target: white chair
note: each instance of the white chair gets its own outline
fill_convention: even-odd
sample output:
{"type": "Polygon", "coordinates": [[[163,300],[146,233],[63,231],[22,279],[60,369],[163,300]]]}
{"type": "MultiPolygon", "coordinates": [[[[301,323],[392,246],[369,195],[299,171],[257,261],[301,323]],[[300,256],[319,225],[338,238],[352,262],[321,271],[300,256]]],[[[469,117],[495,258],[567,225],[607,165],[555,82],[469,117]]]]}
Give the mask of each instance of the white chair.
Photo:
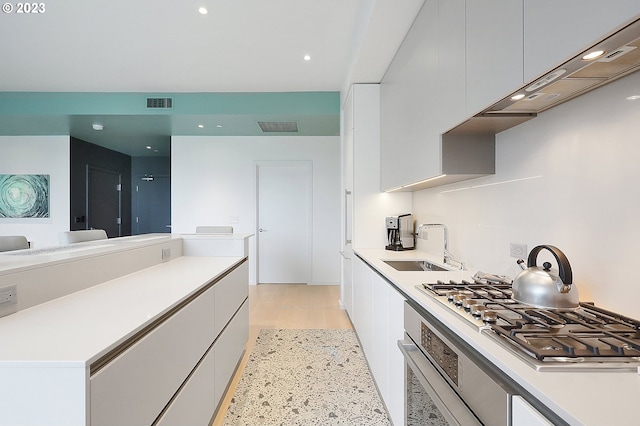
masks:
{"type": "Polygon", "coordinates": [[[11,251],[16,250],[27,249],[29,248],[29,244],[25,236],[0,236],[0,252],[11,251]]]}
{"type": "Polygon", "coordinates": [[[59,243],[62,245],[66,245],[71,244],[89,241],[106,239],[108,238],[106,232],[101,229],[93,229],[91,230],[83,230],[62,232],[58,236],[59,243]]]}
{"type": "Polygon", "coordinates": [[[233,232],[233,227],[231,226],[197,226],[196,229],[196,233],[205,233],[232,234],[233,232]]]}

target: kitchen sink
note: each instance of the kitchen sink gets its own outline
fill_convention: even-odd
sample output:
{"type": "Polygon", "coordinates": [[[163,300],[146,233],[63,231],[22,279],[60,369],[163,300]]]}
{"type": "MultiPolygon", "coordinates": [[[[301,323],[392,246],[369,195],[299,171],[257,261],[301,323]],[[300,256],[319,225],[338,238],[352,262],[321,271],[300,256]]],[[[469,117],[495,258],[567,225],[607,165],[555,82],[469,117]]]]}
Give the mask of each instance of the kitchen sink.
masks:
{"type": "Polygon", "coordinates": [[[395,269],[399,271],[449,271],[451,270],[427,261],[407,260],[390,260],[384,262],[395,269]]]}

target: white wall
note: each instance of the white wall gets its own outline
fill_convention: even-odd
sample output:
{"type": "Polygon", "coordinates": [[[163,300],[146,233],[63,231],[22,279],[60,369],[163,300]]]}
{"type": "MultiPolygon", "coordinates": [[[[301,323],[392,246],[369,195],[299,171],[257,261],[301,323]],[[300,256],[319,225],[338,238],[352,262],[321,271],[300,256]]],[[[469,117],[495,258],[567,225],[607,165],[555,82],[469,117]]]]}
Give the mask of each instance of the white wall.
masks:
{"type": "MultiPolygon", "coordinates": [[[[640,297],[640,285],[636,268],[640,251],[636,245],[640,236],[640,199],[638,187],[640,183],[640,100],[632,101],[624,99],[631,95],[640,95],[640,71],[625,78],[539,115],[536,119],[497,135],[496,172],[493,176],[414,193],[413,204],[417,222],[443,222],[450,228],[450,249],[454,255],[466,261],[471,273],[478,270],[514,276],[520,271],[509,251],[509,243],[527,244],[529,252],[535,245],[546,244],[556,245],[567,255],[573,270],[574,280],[580,291],[580,298],[640,319],[640,311],[636,302],[640,297]]],[[[422,247],[433,247],[437,238],[419,242],[422,247]]]]}
{"type": "MultiPolygon", "coordinates": [[[[340,277],[340,137],[301,137],[289,136],[249,137],[209,137],[173,136],[172,141],[172,233],[194,233],[196,225],[232,225],[237,233],[256,233],[256,163],[264,161],[313,161],[313,177],[312,284],[339,284],[340,277]]],[[[256,236],[250,238],[250,283],[256,284],[256,236]]]]}
{"type": "Polygon", "coordinates": [[[70,204],[70,136],[0,136],[0,174],[50,174],[50,217],[29,219],[25,218],[18,219],[0,218],[0,235],[25,235],[34,247],[44,247],[58,245],[57,233],[69,230],[70,204]]]}

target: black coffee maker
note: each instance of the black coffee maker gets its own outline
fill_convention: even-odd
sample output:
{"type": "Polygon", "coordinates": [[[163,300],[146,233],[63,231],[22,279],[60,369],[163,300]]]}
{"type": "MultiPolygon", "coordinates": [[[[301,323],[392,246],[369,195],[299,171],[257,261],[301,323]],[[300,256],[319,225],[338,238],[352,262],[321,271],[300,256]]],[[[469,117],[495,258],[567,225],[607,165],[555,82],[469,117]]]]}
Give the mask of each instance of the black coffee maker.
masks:
{"type": "Polygon", "coordinates": [[[385,249],[394,251],[413,250],[415,246],[415,242],[413,228],[413,218],[411,214],[403,214],[399,215],[386,217],[386,224],[388,244],[385,249]]]}

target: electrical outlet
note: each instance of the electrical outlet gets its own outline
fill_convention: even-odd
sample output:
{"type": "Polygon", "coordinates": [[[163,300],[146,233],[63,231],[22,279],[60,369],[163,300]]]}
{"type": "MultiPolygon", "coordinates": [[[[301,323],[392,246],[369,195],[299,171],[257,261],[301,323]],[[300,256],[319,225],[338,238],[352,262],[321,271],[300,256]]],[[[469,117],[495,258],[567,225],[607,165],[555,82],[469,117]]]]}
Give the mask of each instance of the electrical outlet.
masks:
{"type": "Polygon", "coordinates": [[[171,249],[169,248],[164,248],[166,249],[162,249],[162,260],[166,260],[170,259],[171,255],[171,249]]]}
{"type": "Polygon", "coordinates": [[[511,243],[510,246],[510,256],[513,258],[520,258],[525,259],[527,256],[527,245],[523,244],[517,244],[511,243]]]}
{"type": "Polygon", "coordinates": [[[17,303],[17,285],[11,285],[13,286],[8,286],[0,289],[0,304],[13,304],[17,303]]]}

